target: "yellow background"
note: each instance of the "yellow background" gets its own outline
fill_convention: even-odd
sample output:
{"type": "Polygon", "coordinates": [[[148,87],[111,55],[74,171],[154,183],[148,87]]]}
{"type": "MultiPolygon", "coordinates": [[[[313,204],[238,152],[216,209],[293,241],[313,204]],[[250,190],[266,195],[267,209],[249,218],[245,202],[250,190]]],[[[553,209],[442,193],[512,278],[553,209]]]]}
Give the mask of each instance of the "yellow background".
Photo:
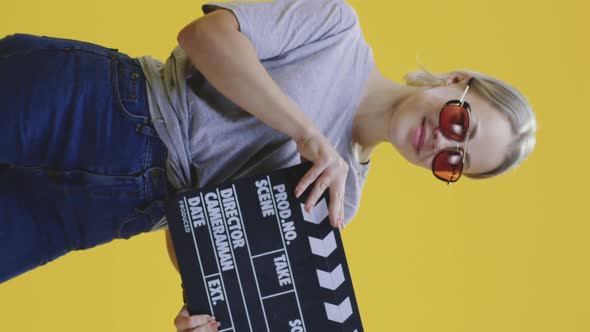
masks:
{"type": "MultiPolygon", "coordinates": [[[[366,331],[463,331],[467,332],[530,331],[590,331],[589,215],[588,128],[590,121],[588,97],[590,91],[588,3],[582,0],[410,1],[349,0],[360,16],[365,37],[372,46],[378,66],[385,75],[398,82],[406,71],[417,69],[416,58],[434,72],[465,68],[487,73],[516,85],[531,102],[536,112],[539,125],[537,149],[521,167],[499,178],[481,181],[463,179],[451,188],[435,180],[429,171],[417,168],[404,161],[391,146],[383,145],[376,150],[358,215],[343,233],[354,284],[366,331]]],[[[175,331],[172,322],[182,304],[179,276],[168,260],[162,231],[112,243],[83,252],[73,252],[53,262],[0,285],[0,331],[175,331]]],[[[20,32],[84,40],[115,48],[132,56],[151,55],[164,61],[176,43],[176,34],[183,26],[201,15],[201,1],[51,1],[3,1],[0,17],[0,36],[20,32]]]]}

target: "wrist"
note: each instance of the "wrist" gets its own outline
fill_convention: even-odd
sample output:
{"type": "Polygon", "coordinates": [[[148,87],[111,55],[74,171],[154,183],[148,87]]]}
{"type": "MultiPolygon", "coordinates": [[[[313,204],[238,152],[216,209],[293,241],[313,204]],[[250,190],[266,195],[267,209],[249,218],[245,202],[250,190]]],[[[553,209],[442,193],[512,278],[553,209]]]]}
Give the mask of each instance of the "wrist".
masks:
{"type": "Polygon", "coordinates": [[[298,130],[294,132],[294,133],[291,137],[297,144],[298,145],[308,139],[312,136],[317,135],[318,133],[322,134],[321,133],[314,123],[307,119],[305,119],[305,121],[298,126],[297,125],[298,130]]]}
{"type": "Polygon", "coordinates": [[[284,133],[297,143],[301,142],[311,135],[316,131],[319,131],[316,126],[299,107],[294,101],[287,97],[283,101],[283,106],[278,106],[286,111],[286,117],[283,115],[278,121],[278,130],[284,133]]]}

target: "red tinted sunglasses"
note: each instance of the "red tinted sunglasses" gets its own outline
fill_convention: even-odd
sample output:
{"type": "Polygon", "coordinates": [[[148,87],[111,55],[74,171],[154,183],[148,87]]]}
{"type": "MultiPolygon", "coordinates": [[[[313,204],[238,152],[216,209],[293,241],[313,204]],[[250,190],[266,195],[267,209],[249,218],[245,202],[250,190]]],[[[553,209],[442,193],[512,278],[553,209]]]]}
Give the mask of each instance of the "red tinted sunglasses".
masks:
{"type": "MultiPolygon", "coordinates": [[[[465,142],[465,150],[467,142],[467,136],[470,124],[471,111],[470,106],[464,99],[471,85],[473,77],[467,83],[465,90],[460,100],[451,100],[446,103],[440,111],[439,122],[439,131],[446,137],[458,142],[465,142]]],[[[457,145],[456,147],[444,149],[435,155],[432,164],[432,170],[435,177],[449,184],[458,180],[462,173],[465,160],[465,153],[463,149],[457,145]]]]}

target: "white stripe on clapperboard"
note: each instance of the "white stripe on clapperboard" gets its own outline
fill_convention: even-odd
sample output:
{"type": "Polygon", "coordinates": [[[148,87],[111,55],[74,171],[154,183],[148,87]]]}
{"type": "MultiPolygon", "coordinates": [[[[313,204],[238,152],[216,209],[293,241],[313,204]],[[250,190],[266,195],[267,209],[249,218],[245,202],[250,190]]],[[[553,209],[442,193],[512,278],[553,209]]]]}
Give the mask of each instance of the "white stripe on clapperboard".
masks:
{"type": "Polygon", "coordinates": [[[283,292],[270,295],[263,297],[263,299],[266,299],[282,295],[289,293],[294,292],[294,289],[286,291],[283,292]]]}
{"type": "MultiPolygon", "coordinates": [[[[193,223],[190,213],[187,214],[191,226],[190,228],[193,239],[194,245],[195,250],[196,250],[199,263],[199,267],[202,275],[205,288],[208,294],[208,288],[206,283],[206,279],[201,262],[200,254],[196,243],[196,240],[193,227],[192,228],[193,223]]],[[[190,212],[189,206],[187,202],[186,197],[185,198],[184,196],[183,201],[185,205],[185,209],[190,212]]],[[[213,310],[211,302],[209,296],[207,296],[207,297],[212,315],[213,314],[213,310]]]]}
{"type": "MultiPolygon", "coordinates": [[[[233,316],[231,312],[231,308],[227,299],[228,299],[224,281],[219,263],[219,259],[215,248],[213,248],[213,251],[215,255],[215,259],[218,269],[222,284],[225,300],[226,298],[226,304],[228,308],[232,329],[234,325],[233,319],[233,316]]],[[[212,233],[211,227],[208,226],[209,233],[211,240],[212,245],[213,247],[215,243],[213,238],[212,233]]],[[[207,221],[207,225],[211,225],[208,217],[208,213],[204,213],[204,215],[207,221]]],[[[205,201],[202,193],[200,193],[201,202],[204,204],[205,201]]],[[[207,286],[207,292],[209,298],[209,289],[207,286]]],[[[223,211],[220,212],[223,213],[223,211]]]]}
{"type": "MultiPolygon", "coordinates": [[[[232,257],[233,262],[236,270],[237,277],[244,306],[244,310],[245,310],[249,326],[251,331],[253,330],[249,315],[248,308],[247,304],[246,304],[240,277],[239,272],[238,265],[236,261],[235,256],[233,249],[233,245],[229,238],[229,245],[232,257]]],[[[216,190],[218,199],[221,213],[223,221],[227,236],[230,237],[230,233],[226,223],[225,212],[221,199],[221,195],[218,188],[216,190]]],[[[229,307],[229,302],[227,302],[227,303],[229,307]]]]}
{"type": "Polygon", "coordinates": [[[235,190],[235,185],[232,185],[233,193],[236,200],[237,205],[237,209],[240,216],[240,221],[246,240],[246,245],[250,259],[251,264],[255,280],[257,290],[259,299],[261,304],[266,326],[268,332],[270,331],[263,301],[262,300],[255,267],[252,258],[251,252],[249,246],[249,240],[246,231],[245,225],[242,217],[240,205],[236,189],[235,190]]]}
{"type": "MultiPolygon", "coordinates": [[[[272,200],[279,229],[280,235],[286,255],[288,268],[291,276],[293,280],[293,287],[295,291],[295,295],[304,331],[308,331],[305,325],[305,322],[301,308],[300,302],[298,296],[295,279],[294,275],[292,271],[289,257],[288,252],[283,235],[282,228],[279,217],[274,195],[274,191],[270,190],[272,200]]],[[[272,188],[272,184],[269,175],[267,178],[270,188],[272,188]]]]}
{"type": "Polygon", "coordinates": [[[262,253],[254,256],[250,256],[253,258],[257,258],[263,256],[264,256],[275,253],[282,251],[284,251],[284,249],[276,249],[278,250],[274,250],[269,252],[262,253]]]}

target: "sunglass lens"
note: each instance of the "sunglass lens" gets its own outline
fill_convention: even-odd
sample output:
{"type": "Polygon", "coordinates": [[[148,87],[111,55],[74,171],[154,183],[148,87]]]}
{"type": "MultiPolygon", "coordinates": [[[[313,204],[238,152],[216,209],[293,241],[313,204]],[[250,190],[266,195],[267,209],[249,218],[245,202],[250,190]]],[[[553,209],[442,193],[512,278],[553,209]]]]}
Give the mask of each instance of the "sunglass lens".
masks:
{"type": "Polygon", "coordinates": [[[460,141],[461,142],[465,140],[469,126],[469,114],[467,110],[464,106],[451,104],[449,105],[445,105],[440,114],[440,129],[443,134],[448,137],[456,141],[460,141]]]}
{"type": "Polygon", "coordinates": [[[463,158],[461,153],[457,151],[449,151],[445,150],[440,152],[434,157],[432,166],[432,170],[435,176],[440,179],[447,182],[454,182],[458,180],[461,175],[463,168],[463,158]]]}

